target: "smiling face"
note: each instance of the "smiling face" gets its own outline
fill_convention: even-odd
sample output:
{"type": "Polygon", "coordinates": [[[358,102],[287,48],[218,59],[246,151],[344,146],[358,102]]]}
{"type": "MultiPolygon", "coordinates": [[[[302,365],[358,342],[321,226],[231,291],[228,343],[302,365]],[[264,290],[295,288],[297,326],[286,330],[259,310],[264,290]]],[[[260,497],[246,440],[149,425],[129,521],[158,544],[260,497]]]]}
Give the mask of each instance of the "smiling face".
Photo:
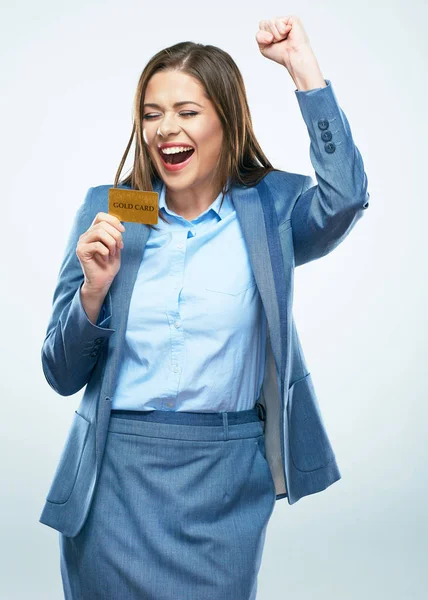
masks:
{"type": "Polygon", "coordinates": [[[212,185],[210,180],[217,163],[222,145],[223,137],[222,127],[213,104],[205,95],[205,90],[199,81],[185,73],[174,71],[156,72],[150,79],[146,89],[142,116],[143,122],[143,138],[150,156],[167,188],[175,192],[191,189],[196,192],[202,190],[206,191],[212,185]],[[169,170],[165,165],[159,153],[158,145],[164,142],[188,145],[194,147],[194,152],[183,168],[176,170],[169,170]],[[159,128],[162,135],[157,134],[159,128]],[[185,101],[185,103],[173,106],[185,101]]]}

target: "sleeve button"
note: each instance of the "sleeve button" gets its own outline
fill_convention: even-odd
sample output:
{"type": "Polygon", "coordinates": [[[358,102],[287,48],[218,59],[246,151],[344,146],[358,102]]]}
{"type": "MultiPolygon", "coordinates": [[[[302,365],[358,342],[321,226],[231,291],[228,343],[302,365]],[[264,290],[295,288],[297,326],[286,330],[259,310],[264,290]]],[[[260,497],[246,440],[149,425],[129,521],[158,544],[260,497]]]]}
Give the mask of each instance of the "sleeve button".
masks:
{"type": "Polygon", "coordinates": [[[322,119],[318,121],[318,126],[320,130],[325,130],[329,128],[329,121],[326,119],[322,119]]]}
{"type": "Polygon", "coordinates": [[[321,135],[321,139],[325,142],[327,142],[331,140],[332,139],[332,135],[331,131],[330,131],[324,130],[321,135]]]}

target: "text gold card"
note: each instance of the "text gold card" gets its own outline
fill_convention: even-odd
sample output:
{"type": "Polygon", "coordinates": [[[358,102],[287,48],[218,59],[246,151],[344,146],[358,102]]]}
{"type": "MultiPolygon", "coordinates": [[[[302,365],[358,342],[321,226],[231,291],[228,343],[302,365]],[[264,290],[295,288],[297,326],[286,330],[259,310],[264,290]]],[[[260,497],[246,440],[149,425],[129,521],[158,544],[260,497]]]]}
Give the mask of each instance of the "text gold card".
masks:
{"type": "Polygon", "coordinates": [[[153,191],[134,190],[114,187],[108,189],[108,213],[114,215],[121,221],[133,222],[147,224],[158,224],[158,193],[153,191]]]}

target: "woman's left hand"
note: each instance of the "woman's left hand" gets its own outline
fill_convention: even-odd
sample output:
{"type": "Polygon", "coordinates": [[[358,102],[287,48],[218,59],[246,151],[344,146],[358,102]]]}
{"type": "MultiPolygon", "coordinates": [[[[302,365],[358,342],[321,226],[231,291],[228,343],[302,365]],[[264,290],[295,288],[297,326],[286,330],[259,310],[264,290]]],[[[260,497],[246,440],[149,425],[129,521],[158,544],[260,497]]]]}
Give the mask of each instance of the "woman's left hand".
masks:
{"type": "Polygon", "coordinates": [[[296,55],[301,55],[305,53],[312,53],[312,51],[308,37],[299,18],[295,16],[288,16],[284,17],[279,17],[269,20],[263,20],[259,22],[259,30],[256,34],[256,40],[260,51],[263,56],[284,66],[290,71],[291,69],[291,62],[296,55]]]}

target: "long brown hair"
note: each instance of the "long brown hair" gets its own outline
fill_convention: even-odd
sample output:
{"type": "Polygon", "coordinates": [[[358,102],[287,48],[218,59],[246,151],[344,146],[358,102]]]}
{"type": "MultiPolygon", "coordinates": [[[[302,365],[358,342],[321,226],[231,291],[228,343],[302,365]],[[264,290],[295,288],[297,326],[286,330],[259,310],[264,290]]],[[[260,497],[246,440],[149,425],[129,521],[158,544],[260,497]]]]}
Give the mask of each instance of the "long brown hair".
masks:
{"type": "MultiPolygon", "coordinates": [[[[133,108],[134,116],[132,133],[116,174],[114,186],[123,185],[138,190],[153,191],[154,180],[162,180],[143,141],[143,106],[146,89],[150,78],[159,71],[173,70],[185,73],[195,78],[202,84],[206,95],[212,102],[223,127],[223,144],[213,177],[221,185],[222,201],[232,185],[254,186],[269,172],[275,169],[264,154],[255,137],[243,79],[238,67],[230,55],[219,47],[186,41],[178,43],[160,51],[149,60],[140,77],[134,99],[133,108]],[[119,177],[136,132],[136,140],[134,162],[131,173],[119,182],[119,177]]],[[[167,222],[159,210],[159,216],[163,221],[167,222]]]]}

